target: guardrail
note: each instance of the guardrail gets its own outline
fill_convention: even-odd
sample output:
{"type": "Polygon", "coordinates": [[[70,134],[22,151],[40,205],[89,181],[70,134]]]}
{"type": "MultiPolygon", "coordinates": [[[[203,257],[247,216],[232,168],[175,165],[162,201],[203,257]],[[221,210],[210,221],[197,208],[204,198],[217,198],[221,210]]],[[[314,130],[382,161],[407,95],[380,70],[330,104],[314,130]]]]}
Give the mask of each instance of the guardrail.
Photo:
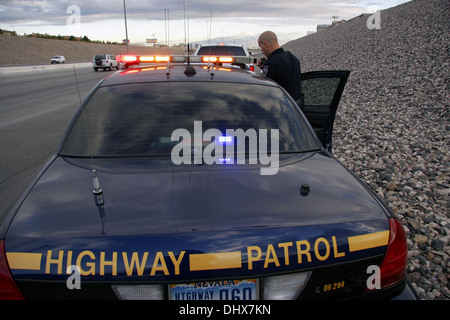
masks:
{"type": "Polygon", "coordinates": [[[88,67],[92,67],[92,63],[91,62],[88,62],[84,63],[60,64],[38,65],[16,66],[10,66],[0,67],[0,74],[13,73],[25,72],[36,71],[59,70],[67,69],[71,69],[74,67],[72,66],[83,68],[88,67]]]}

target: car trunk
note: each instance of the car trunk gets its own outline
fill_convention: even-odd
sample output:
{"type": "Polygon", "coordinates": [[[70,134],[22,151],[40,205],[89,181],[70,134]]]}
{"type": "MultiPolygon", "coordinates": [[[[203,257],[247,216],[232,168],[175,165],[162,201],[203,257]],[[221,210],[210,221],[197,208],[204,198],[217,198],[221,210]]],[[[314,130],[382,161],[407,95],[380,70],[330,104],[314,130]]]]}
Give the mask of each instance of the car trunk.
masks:
{"type": "Polygon", "coordinates": [[[10,226],[5,243],[6,252],[12,273],[19,287],[28,298],[115,298],[111,283],[176,283],[212,279],[262,278],[271,274],[312,270],[313,274],[301,297],[328,297],[345,292],[348,297],[361,294],[365,287],[366,270],[368,265],[380,263],[386,249],[389,226],[385,212],[379,203],[351,173],[323,151],[296,155],[281,156],[279,172],[272,176],[261,176],[258,166],[192,166],[188,169],[172,166],[161,160],[137,159],[94,160],[103,194],[104,204],[95,203],[92,191],[92,174],[89,160],[56,158],[42,175],[18,210],[10,226]],[[81,290],[68,290],[66,281],[70,275],[66,268],[77,264],[81,270],[81,290]],[[324,286],[324,280],[327,285],[344,281],[346,286],[333,291],[324,286]],[[150,169],[138,171],[147,160],[150,169]],[[367,242],[367,237],[375,237],[375,242],[367,242]],[[319,169],[327,166],[328,175],[319,169]]]}

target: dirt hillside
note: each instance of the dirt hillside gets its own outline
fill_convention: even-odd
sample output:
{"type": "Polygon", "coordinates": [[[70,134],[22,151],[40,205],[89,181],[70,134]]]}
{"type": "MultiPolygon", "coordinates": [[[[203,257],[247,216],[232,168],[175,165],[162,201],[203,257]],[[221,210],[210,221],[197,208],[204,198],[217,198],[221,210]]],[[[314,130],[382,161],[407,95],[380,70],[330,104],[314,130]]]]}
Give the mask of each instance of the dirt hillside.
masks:
{"type": "MultiPolygon", "coordinates": [[[[38,64],[49,64],[52,56],[57,55],[63,55],[66,59],[66,63],[81,62],[89,62],[96,54],[103,53],[107,53],[117,55],[126,53],[126,45],[120,45],[106,44],[72,41],[36,38],[21,36],[0,35],[0,65],[15,65],[38,64]]],[[[150,46],[130,46],[129,52],[143,54],[165,53],[166,49],[157,48],[150,46]]],[[[179,54],[180,52],[172,48],[170,53],[179,54]]]]}

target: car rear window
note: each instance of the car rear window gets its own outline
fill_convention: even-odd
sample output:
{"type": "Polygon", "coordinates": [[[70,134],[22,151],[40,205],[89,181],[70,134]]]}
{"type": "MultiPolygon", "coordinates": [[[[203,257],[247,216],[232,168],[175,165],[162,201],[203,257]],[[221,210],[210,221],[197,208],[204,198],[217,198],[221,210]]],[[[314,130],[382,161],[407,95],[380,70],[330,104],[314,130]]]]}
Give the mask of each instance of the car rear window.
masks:
{"type": "Polygon", "coordinates": [[[319,148],[316,143],[299,111],[278,87],[232,83],[197,82],[166,82],[164,83],[141,83],[100,87],[92,97],[70,129],[60,153],[66,156],[89,157],[168,156],[178,141],[171,141],[172,132],[177,129],[186,129],[194,138],[194,121],[201,121],[203,133],[209,129],[219,129],[225,137],[227,129],[233,130],[242,129],[245,133],[249,129],[254,129],[258,134],[260,129],[267,129],[267,139],[270,139],[271,129],[279,129],[279,152],[299,152],[319,148]]]}
{"type": "Polygon", "coordinates": [[[227,56],[246,56],[245,50],[241,47],[229,46],[205,46],[200,48],[197,55],[208,55],[227,56]]]}

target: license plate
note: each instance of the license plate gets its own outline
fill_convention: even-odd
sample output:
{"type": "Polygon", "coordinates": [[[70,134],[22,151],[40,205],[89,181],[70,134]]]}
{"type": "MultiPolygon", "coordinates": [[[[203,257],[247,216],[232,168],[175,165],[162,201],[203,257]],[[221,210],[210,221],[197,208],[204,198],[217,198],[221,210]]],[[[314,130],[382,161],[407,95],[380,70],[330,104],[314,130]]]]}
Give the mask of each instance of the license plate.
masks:
{"type": "Polygon", "coordinates": [[[232,280],[210,281],[206,281],[184,284],[174,284],[169,286],[169,298],[172,300],[258,300],[258,281],[255,279],[248,279],[246,280],[232,280]]]}

